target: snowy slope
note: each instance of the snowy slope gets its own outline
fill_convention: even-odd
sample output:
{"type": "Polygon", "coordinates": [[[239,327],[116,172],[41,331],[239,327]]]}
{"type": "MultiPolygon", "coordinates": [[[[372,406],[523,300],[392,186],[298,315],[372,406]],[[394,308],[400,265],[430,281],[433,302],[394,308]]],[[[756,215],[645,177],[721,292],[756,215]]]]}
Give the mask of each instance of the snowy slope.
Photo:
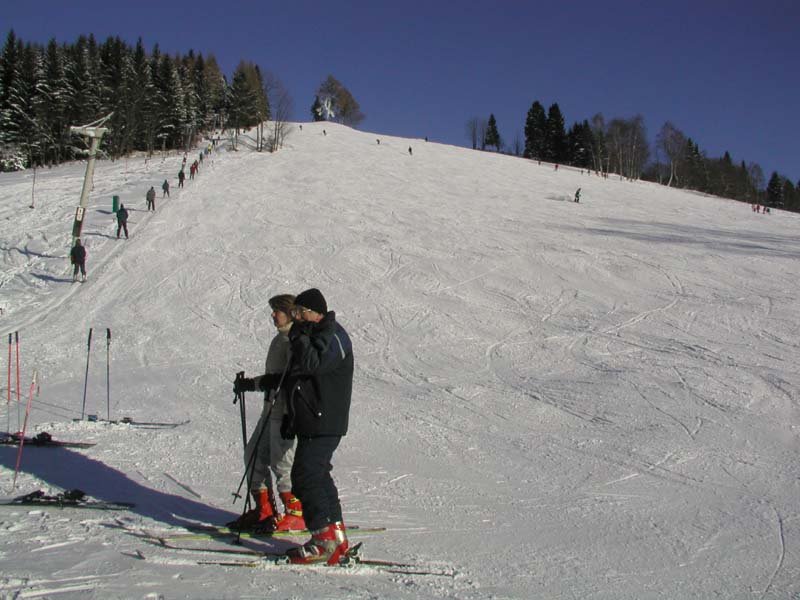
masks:
{"type": "MultiPolygon", "coordinates": [[[[32,173],[0,174],[0,333],[20,332],[23,401],[34,369],[42,380],[29,427],[61,439],[97,441],[87,450],[25,448],[17,491],[10,491],[17,451],[0,447],[0,484],[4,495],[79,487],[96,498],[137,502],[130,514],[0,508],[0,592],[10,597],[105,598],[707,598],[791,598],[800,591],[799,449],[800,217],[790,214],[756,215],[743,204],[516,159],[414,140],[374,136],[325,122],[296,128],[278,154],[216,151],[183,190],[177,190],[178,155],[98,163],[85,235],[90,281],[72,285],[66,255],[85,165],[68,165],[36,174],[36,209],[29,209],[32,173]],[[222,522],[242,509],[230,501],[241,476],[241,427],[230,384],[236,371],[259,372],[272,332],[267,301],[271,295],[319,286],[355,342],[356,370],[350,432],[337,453],[334,471],[349,522],[389,527],[386,533],[363,538],[367,555],[437,566],[454,576],[429,577],[315,568],[255,569],[198,565],[207,555],[159,548],[125,530],[177,528],[189,521],[222,522]],[[98,423],[80,422],[89,327],[94,327],[86,412],[106,416],[106,328],[111,328],[111,416],[151,421],[191,421],[171,431],[98,423]],[[131,211],[131,240],[118,240],[110,205],[116,193],[131,211]],[[144,194],[151,184],[158,190],[156,213],[146,213],[144,194]],[[171,199],[161,200],[160,184],[166,176],[174,185],[171,199]],[[582,203],[570,201],[581,186],[582,203]]],[[[15,397],[0,425],[16,430],[19,416],[15,397]]],[[[261,401],[248,395],[248,424],[256,423],[261,401]]],[[[265,550],[287,547],[279,541],[249,544],[265,550]]]]}

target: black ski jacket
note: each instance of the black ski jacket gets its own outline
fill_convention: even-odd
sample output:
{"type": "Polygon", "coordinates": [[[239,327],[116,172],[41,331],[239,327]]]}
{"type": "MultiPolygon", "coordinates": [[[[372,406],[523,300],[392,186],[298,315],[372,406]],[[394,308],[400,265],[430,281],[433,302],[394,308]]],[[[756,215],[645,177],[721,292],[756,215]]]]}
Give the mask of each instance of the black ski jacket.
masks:
{"type": "Polygon", "coordinates": [[[287,383],[290,395],[288,405],[288,432],[304,437],[344,436],[348,429],[354,367],[354,360],[351,340],[342,326],[336,322],[335,314],[332,310],[318,323],[295,323],[290,331],[291,360],[287,383]]]}
{"type": "Polygon", "coordinates": [[[76,245],[71,249],[70,253],[71,263],[80,265],[84,263],[86,258],[86,250],[84,246],[80,246],[76,245]]]}

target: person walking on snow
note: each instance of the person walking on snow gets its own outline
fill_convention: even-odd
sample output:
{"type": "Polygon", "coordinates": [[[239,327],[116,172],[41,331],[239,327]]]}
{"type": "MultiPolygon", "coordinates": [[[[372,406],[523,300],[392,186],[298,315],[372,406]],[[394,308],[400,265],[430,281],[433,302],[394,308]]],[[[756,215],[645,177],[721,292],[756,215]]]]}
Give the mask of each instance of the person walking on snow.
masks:
{"type": "Polygon", "coordinates": [[[123,204],[120,204],[117,214],[118,227],[117,232],[117,239],[119,239],[121,231],[124,230],[126,239],[129,237],[127,226],[128,212],[125,208],[123,204]]]}
{"type": "Polygon", "coordinates": [[[149,210],[155,211],[155,202],[156,194],[155,190],[152,185],[146,194],[147,208],[148,212],[149,210]]]}
{"type": "Polygon", "coordinates": [[[77,281],[79,269],[82,276],[82,281],[86,282],[86,276],[85,263],[87,254],[85,247],[82,246],[80,239],[77,239],[70,252],[70,260],[73,265],[73,282],[77,281]]]}
{"type": "Polygon", "coordinates": [[[184,187],[185,176],[186,177],[183,169],[182,167],[178,174],[178,179],[179,183],[178,185],[179,189],[184,187]]]}
{"type": "Polygon", "coordinates": [[[580,202],[580,198],[581,188],[578,188],[575,193],[574,200],[575,203],[579,203],[580,202]]]}
{"type": "Polygon", "coordinates": [[[169,197],[170,193],[169,194],[170,187],[169,183],[167,179],[166,178],[161,187],[162,187],[163,194],[162,192],[162,198],[167,197],[169,197]]]}
{"type": "Polygon", "coordinates": [[[241,530],[250,529],[263,532],[302,530],[306,529],[301,502],[293,495],[291,487],[291,471],[294,457],[295,441],[283,439],[281,435],[281,425],[287,413],[286,401],[290,390],[285,379],[290,357],[289,334],[292,325],[291,312],[294,306],[295,296],[287,294],[270,297],[271,317],[278,332],[272,340],[267,354],[264,375],[246,381],[244,385],[248,391],[264,390],[264,403],[261,416],[246,446],[244,456],[245,467],[249,470],[248,479],[251,493],[257,506],[227,526],[241,530]],[[285,509],[283,516],[278,512],[272,489],[271,470],[275,477],[275,484],[285,509]]]}

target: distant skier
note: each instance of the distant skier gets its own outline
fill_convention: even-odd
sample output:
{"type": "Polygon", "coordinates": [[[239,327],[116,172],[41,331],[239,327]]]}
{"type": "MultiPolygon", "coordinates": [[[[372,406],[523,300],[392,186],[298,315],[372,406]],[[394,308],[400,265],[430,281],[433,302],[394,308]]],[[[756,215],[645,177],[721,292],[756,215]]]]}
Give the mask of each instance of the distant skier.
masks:
{"type": "Polygon", "coordinates": [[[161,187],[163,191],[162,198],[165,197],[169,197],[170,195],[170,187],[169,183],[167,179],[165,179],[161,187]]]}
{"type": "Polygon", "coordinates": [[[575,193],[574,200],[575,203],[579,203],[580,201],[581,188],[579,187],[575,193]]]}
{"type": "Polygon", "coordinates": [[[408,151],[409,155],[413,155],[412,148],[413,147],[409,146],[408,151]]]}
{"type": "Polygon", "coordinates": [[[123,204],[120,204],[117,214],[118,227],[116,236],[118,240],[120,236],[120,232],[124,230],[125,236],[127,240],[129,237],[127,225],[128,213],[123,204]]]}
{"type": "Polygon", "coordinates": [[[178,179],[179,183],[177,187],[182,188],[184,187],[185,176],[186,178],[183,168],[179,171],[178,175],[178,179]]]}
{"type": "Polygon", "coordinates": [[[152,185],[146,194],[147,210],[150,211],[150,210],[155,211],[155,202],[156,194],[155,190],[152,185]]]}
{"type": "Polygon", "coordinates": [[[74,265],[73,272],[73,282],[77,281],[79,269],[82,276],[82,281],[86,282],[86,276],[85,263],[87,254],[85,247],[82,246],[80,239],[77,239],[70,252],[70,262],[74,265]]]}

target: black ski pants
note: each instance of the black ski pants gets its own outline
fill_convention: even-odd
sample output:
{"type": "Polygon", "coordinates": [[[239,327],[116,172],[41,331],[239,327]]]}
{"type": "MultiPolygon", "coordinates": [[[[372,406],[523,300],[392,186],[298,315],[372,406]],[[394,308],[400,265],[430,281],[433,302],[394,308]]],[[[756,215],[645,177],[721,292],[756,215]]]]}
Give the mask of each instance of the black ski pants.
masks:
{"type": "Polygon", "coordinates": [[[337,489],[331,475],[332,466],[331,462],[333,454],[341,440],[341,436],[307,437],[298,436],[293,465],[291,473],[292,491],[302,503],[304,519],[309,530],[319,530],[334,522],[342,521],[342,511],[337,489]]]}

